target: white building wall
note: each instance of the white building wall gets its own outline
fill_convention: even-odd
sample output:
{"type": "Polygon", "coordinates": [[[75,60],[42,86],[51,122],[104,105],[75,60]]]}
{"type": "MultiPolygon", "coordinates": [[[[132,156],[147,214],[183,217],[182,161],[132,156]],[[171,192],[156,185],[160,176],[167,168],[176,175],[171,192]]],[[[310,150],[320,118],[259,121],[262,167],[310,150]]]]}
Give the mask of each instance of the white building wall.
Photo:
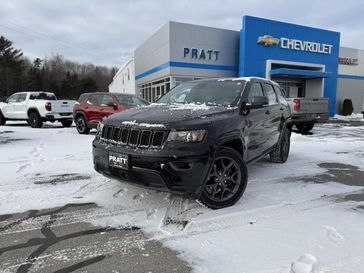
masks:
{"type": "Polygon", "coordinates": [[[339,64],[338,75],[339,73],[337,84],[336,111],[337,113],[342,114],[343,102],[346,99],[351,99],[353,104],[354,113],[361,113],[364,109],[364,50],[345,47],[340,47],[339,57],[349,60],[350,64],[339,64]],[[343,77],[339,75],[346,75],[343,77]]]}
{"type": "Polygon", "coordinates": [[[136,90],[135,83],[135,67],[134,58],[123,65],[118,71],[114,77],[112,83],[110,83],[109,88],[109,92],[117,93],[136,94],[135,91],[136,90]]]}
{"type": "Polygon", "coordinates": [[[355,64],[350,65],[346,64],[340,64],[339,62],[338,74],[348,75],[359,76],[364,76],[364,50],[357,49],[345,47],[341,47],[340,46],[339,57],[344,58],[348,58],[352,60],[356,60],[355,64]]]}

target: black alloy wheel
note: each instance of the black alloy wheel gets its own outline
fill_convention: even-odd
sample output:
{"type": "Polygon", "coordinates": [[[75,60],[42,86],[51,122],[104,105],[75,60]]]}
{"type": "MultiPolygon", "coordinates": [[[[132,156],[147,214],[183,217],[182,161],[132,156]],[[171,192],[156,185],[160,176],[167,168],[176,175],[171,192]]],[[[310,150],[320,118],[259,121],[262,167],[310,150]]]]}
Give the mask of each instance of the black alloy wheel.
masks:
{"type": "Polygon", "coordinates": [[[304,134],[306,134],[313,129],[314,125],[314,123],[312,122],[307,122],[303,123],[300,123],[295,125],[299,133],[304,134]]]}
{"type": "Polygon", "coordinates": [[[291,134],[290,130],[286,127],[285,127],[282,132],[279,142],[274,149],[269,155],[270,156],[270,160],[275,163],[283,163],[287,161],[289,155],[290,147],[290,138],[291,134]]]}
{"type": "Polygon", "coordinates": [[[76,121],[76,125],[77,131],[81,134],[88,134],[90,130],[87,126],[87,124],[84,117],[81,115],[77,117],[76,121]]]}
{"type": "Polygon", "coordinates": [[[199,200],[202,204],[210,208],[215,209],[231,206],[232,205],[239,200],[246,187],[247,181],[247,169],[240,154],[231,148],[223,147],[217,153],[212,163],[209,174],[206,179],[202,195],[199,200]]]}
{"type": "Polygon", "coordinates": [[[29,115],[28,124],[33,128],[41,128],[43,124],[42,118],[40,116],[37,112],[34,112],[29,115]]]}

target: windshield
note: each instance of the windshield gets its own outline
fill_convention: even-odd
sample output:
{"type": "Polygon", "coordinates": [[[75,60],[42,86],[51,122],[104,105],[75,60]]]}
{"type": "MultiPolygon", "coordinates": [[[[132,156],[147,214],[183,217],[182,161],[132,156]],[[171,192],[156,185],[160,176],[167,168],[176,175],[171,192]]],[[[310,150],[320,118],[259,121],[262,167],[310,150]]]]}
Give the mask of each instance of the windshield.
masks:
{"type": "Polygon", "coordinates": [[[117,99],[121,105],[126,106],[139,106],[148,105],[149,103],[140,98],[128,95],[116,95],[117,99]]]}
{"type": "Polygon", "coordinates": [[[222,80],[204,80],[200,81],[193,81],[184,83],[174,88],[161,98],[157,103],[166,103],[170,104],[175,103],[180,103],[182,104],[191,103],[222,106],[228,107],[229,106],[234,106],[240,94],[245,82],[244,81],[222,80]]]}
{"type": "Polygon", "coordinates": [[[29,99],[32,100],[57,100],[56,96],[53,94],[49,93],[45,93],[41,92],[43,93],[33,93],[31,94],[29,99]]]}

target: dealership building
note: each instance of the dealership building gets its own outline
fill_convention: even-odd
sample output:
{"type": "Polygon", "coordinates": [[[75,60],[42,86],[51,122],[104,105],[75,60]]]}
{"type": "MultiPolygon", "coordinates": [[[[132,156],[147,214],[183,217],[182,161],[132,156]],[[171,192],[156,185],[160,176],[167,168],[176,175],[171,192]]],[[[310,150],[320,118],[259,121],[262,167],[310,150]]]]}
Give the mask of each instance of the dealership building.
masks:
{"type": "MultiPolygon", "coordinates": [[[[341,113],[343,100],[347,98],[353,100],[354,112],[359,113],[363,111],[364,97],[364,50],[340,47],[340,33],[334,31],[270,20],[245,15],[242,20],[242,31],[235,31],[174,22],[168,22],[135,50],[133,63],[135,72],[134,92],[150,101],[167,92],[174,86],[183,82],[202,78],[223,77],[254,76],[271,79],[279,83],[289,97],[328,97],[330,101],[330,115],[341,113]]],[[[123,75],[122,68],[119,74],[123,75]]]]}

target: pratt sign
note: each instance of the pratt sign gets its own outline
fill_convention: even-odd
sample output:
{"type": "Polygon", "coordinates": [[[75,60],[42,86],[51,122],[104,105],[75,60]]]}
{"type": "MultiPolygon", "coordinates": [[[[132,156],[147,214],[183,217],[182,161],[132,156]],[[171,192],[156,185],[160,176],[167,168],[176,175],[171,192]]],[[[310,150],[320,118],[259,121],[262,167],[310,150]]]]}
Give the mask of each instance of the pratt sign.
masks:
{"type": "Polygon", "coordinates": [[[305,41],[296,39],[292,39],[283,37],[279,38],[273,38],[273,37],[269,35],[266,35],[258,37],[257,43],[259,44],[263,44],[265,46],[271,46],[278,45],[283,49],[311,52],[315,53],[326,54],[330,55],[332,51],[333,45],[328,44],[309,41],[305,41]]]}
{"type": "Polygon", "coordinates": [[[216,50],[209,49],[205,49],[189,48],[185,47],[183,50],[183,56],[184,58],[189,57],[192,59],[205,60],[210,60],[217,61],[219,56],[220,51],[216,50]]]}

